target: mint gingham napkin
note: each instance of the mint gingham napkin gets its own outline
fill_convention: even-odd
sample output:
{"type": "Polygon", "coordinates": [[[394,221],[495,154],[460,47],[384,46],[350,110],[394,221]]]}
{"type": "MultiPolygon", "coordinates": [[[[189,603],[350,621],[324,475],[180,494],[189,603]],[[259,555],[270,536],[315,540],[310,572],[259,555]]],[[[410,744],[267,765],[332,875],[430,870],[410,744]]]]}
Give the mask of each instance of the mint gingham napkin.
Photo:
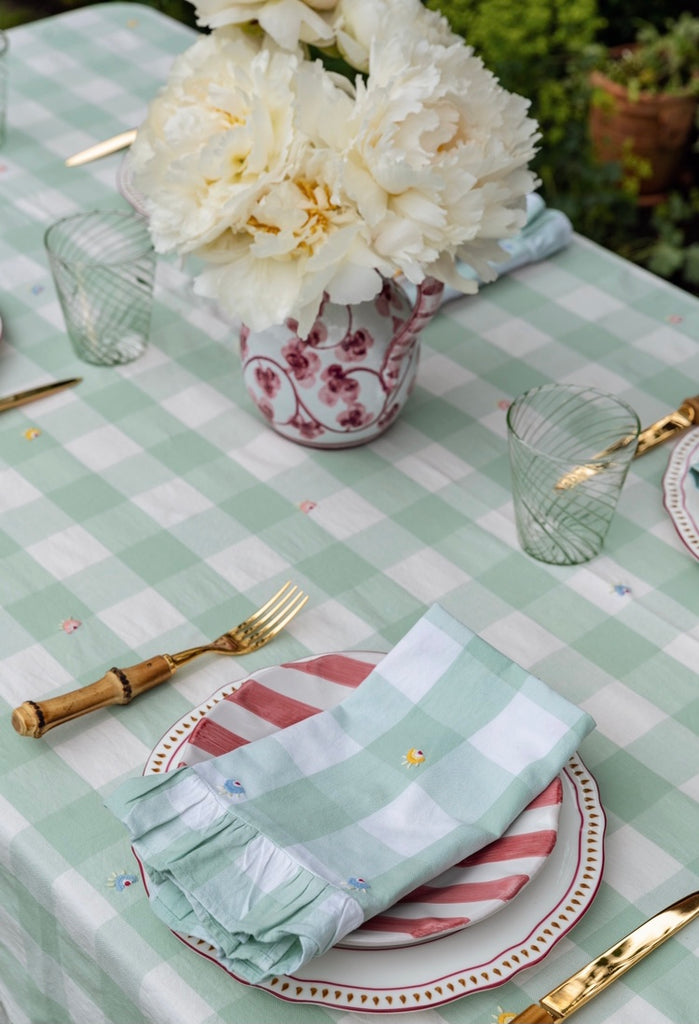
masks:
{"type": "Polygon", "coordinates": [[[224,966],[253,984],[278,973],[290,973],[415,888],[500,836],[512,821],[557,774],[594,724],[591,718],[493,648],[435,604],[348,698],[336,707],[202,764],[127,781],[106,804],[126,824],[149,878],[152,909],[172,930],[210,942],[224,966]]]}

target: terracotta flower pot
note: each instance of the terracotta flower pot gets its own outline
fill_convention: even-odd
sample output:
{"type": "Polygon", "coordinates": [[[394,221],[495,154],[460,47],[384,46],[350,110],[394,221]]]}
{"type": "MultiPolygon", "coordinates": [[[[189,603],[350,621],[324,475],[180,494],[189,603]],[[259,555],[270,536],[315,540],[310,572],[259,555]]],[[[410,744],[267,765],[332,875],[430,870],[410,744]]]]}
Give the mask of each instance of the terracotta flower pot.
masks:
{"type": "Polygon", "coordinates": [[[698,98],[685,94],[658,94],[642,93],[637,101],[630,100],[626,88],[614,82],[598,71],[593,71],[591,77],[592,88],[605,90],[611,101],[607,104],[591,102],[589,116],[590,135],[596,157],[601,161],[622,161],[630,154],[647,159],[652,169],[651,177],[640,179],[639,190],[642,195],[662,192],[673,184],[683,158],[694,120],[698,98]]]}

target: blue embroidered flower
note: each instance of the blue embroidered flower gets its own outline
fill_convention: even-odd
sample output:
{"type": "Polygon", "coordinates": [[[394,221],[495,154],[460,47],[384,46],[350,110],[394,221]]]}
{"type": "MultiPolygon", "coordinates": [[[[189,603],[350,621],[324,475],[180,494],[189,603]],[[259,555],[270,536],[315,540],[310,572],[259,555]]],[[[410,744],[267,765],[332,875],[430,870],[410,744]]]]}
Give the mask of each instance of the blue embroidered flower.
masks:
{"type": "Polygon", "coordinates": [[[624,584],[615,584],[613,587],[613,592],[620,596],[626,596],[631,594],[631,588],[624,584]]]}
{"type": "Polygon", "coordinates": [[[365,891],[369,890],[370,886],[368,882],[364,878],[352,876],[347,881],[347,888],[351,888],[360,891],[365,891]]]}
{"type": "Polygon", "coordinates": [[[245,788],[240,781],[232,779],[226,779],[222,787],[218,788],[220,793],[233,799],[242,799],[245,795],[245,788]]]}
{"type": "Polygon", "coordinates": [[[122,892],[138,882],[138,876],[122,871],[120,872],[113,872],[109,877],[107,881],[107,885],[119,892],[122,892]]]}

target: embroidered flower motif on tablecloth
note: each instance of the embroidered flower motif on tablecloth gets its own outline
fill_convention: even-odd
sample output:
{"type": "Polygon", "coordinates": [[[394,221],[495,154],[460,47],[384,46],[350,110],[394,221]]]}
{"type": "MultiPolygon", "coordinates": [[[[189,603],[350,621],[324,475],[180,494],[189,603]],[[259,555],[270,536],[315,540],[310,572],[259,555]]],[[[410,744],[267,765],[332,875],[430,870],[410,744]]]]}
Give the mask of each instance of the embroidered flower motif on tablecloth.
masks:
{"type": "Polygon", "coordinates": [[[309,500],[307,499],[300,502],[299,507],[301,511],[305,513],[309,513],[314,510],[317,506],[315,501],[309,500]]]}
{"type": "Polygon", "coordinates": [[[72,618],[68,618],[61,623],[61,628],[66,634],[70,634],[76,631],[81,625],[81,621],[71,617],[72,618]]]}
{"type": "Polygon", "coordinates": [[[666,319],[668,323],[675,324],[679,324],[683,322],[683,316],[679,314],[674,313],[668,315],[666,319]]]}
{"type": "Polygon", "coordinates": [[[35,439],[40,436],[41,432],[38,427],[29,427],[24,432],[24,436],[27,440],[31,441],[35,439]]]}
{"type": "Polygon", "coordinates": [[[425,753],[420,749],[412,747],[406,753],[403,757],[401,762],[403,766],[408,767],[417,766],[425,762],[425,753]]]}
{"type": "Polygon", "coordinates": [[[492,1016],[492,1024],[508,1024],[515,1019],[515,1014],[510,1012],[504,1011],[499,1005],[497,1008],[497,1013],[492,1016]]]}
{"type": "Polygon", "coordinates": [[[121,871],[112,873],[107,880],[107,885],[119,892],[122,892],[138,882],[138,876],[126,872],[123,870],[121,871]]]}
{"type": "Polygon", "coordinates": [[[512,403],[510,399],[503,398],[498,401],[497,405],[499,409],[503,411],[507,411],[512,403]]]}
{"type": "Polygon", "coordinates": [[[620,596],[627,596],[632,593],[631,588],[625,584],[619,583],[614,585],[613,585],[612,589],[614,593],[620,596]]]}

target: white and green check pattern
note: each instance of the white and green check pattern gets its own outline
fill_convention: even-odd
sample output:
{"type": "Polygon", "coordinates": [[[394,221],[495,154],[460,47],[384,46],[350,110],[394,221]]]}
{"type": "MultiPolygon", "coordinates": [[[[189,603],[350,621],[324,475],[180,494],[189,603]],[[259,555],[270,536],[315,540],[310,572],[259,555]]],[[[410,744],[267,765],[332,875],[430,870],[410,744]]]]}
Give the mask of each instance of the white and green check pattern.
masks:
{"type": "Polygon", "coordinates": [[[191,768],[129,780],[109,799],[108,806],[126,825],[151,882],[153,910],[172,928],[213,944],[220,963],[252,983],[294,971],[413,890],[500,837],[517,816],[557,776],[594,724],[590,717],[494,649],[435,604],[356,690],[335,708],[191,768]]]}
{"type": "MultiPolygon", "coordinates": [[[[558,569],[534,562],[519,550],[514,529],[505,434],[505,405],[524,388],[558,379],[617,393],[649,424],[699,390],[699,301],[580,239],[547,262],[525,266],[471,298],[449,304],[426,329],[417,388],[398,424],[370,446],[335,453],[311,451],[280,439],[259,419],[242,388],[232,329],[211,305],[193,295],[187,271],[166,259],[159,262],[150,347],[142,359],[122,368],[95,368],[74,359],[43,250],[43,232],[58,217],[92,207],[126,209],[114,185],[120,156],[69,170],[62,160],[82,147],[140,122],[148,102],[192,34],[149,8],[112,1],[10,31],[8,133],[0,155],[0,394],[58,378],[83,375],[78,388],[0,416],[0,693],[6,706],[0,725],[0,1008],[12,1024],[346,1024],[370,1015],[296,1004],[239,983],[180,943],[151,912],[141,881],[122,889],[107,880],[136,871],[127,835],[103,804],[120,783],[138,773],[168,727],[220,686],[264,666],[337,649],[390,650],[435,600],[477,634],[595,718],[597,728],[581,743],[580,754],[599,784],[608,819],[604,884],[586,916],[541,963],[503,986],[405,1017],[414,1024],[490,1024],[498,1010],[519,1011],[648,916],[698,885],[699,573],[663,508],[662,479],[669,446],[634,461],[601,556],[585,566],[558,569]],[[107,669],[214,638],[260,605],[289,577],[312,596],[302,613],[271,645],[241,660],[204,659],[127,707],[107,709],[30,741],[13,733],[9,711],[25,699],[49,697],[100,677],[107,669]]],[[[576,1015],[581,1024],[683,1024],[699,1021],[695,958],[699,930],[691,925],[576,1015]]]]}

